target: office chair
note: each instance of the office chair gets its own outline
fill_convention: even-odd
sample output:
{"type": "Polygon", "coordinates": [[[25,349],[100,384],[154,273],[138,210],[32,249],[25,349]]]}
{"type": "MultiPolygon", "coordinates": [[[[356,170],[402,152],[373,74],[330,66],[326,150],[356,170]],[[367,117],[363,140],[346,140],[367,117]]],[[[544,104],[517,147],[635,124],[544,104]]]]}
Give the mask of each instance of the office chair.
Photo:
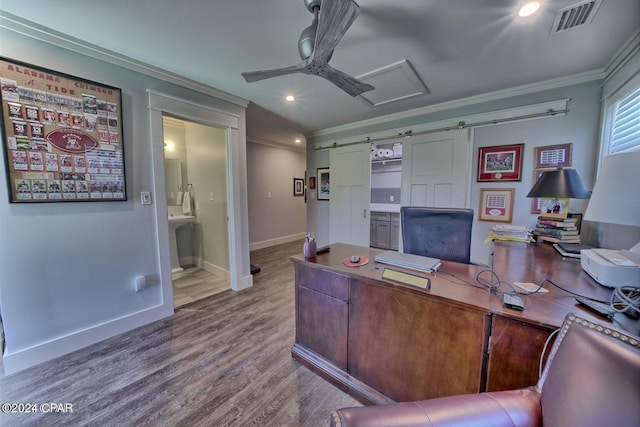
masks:
{"type": "Polygon", "coordinates": [[[453,208],[409,207],[401,207],[401,220],[403,251],[406,253],[470,264],[470,259],[472,227],[474,213],[473,209],[453,208]]]}

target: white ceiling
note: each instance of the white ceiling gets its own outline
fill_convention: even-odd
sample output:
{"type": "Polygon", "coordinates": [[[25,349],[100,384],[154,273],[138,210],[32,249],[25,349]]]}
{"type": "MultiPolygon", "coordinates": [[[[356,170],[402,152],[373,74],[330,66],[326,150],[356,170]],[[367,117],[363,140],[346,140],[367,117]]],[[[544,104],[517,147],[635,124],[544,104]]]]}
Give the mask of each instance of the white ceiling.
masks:
{"type": "MultiPolygon", "coordinates": [[[[88,2],[84,0],[0,0],[0,10],[73,37],[205,84],[251,101],[247,116],[247,137],[258,142],[293,144],[293,139],[318,130],[514,87],[585,72],[602,71],[640,27],[640,0],[604,0],[591,23],[554,35],[550,33],[558,9],[579,3],[575,0],[542,0],[542,9],[527,19],[517,18],[518,0],[359,0],[360,14],[335,50],[330,65],[352,75],[359,76],[404,60],[409,62],[428,89],[425,94],[373,107],[359,98],[353,98],[322,78],[299,73],[246,84],[240,72],[284,67],[300,63],[296,45],[300,32],[311,23],[312,16],[299,0],[116,0],[88,2]],[[297,97],[296,103],[287,103],[282,99],[289,92],[297,97]]],[[[395,91],[393,79],[382,79],[381,96],[395,91]]]]}

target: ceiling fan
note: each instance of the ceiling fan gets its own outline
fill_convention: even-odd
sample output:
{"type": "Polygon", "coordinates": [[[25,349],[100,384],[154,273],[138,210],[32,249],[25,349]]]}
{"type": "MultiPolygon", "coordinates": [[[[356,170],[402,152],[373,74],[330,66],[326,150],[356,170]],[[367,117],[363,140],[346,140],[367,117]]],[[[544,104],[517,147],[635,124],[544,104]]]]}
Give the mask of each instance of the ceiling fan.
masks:
{"type": "Polygon", "coordinates": [[[295,73],[302,73],[320,76],[328,80],[352,96],[356,96],[364,92],[376,89],[372,85],[366,84],[347,74],[330,66],[328,63],[332,56],[334,49],[359,14],[359,6],[352,0],[303,0],[306,7],[314,16],[312,24],[303,30],[298,41],[298,51],[303,61],[296,65],[284,68],[241,73],[248,83],[278,76],[295,73]]]}

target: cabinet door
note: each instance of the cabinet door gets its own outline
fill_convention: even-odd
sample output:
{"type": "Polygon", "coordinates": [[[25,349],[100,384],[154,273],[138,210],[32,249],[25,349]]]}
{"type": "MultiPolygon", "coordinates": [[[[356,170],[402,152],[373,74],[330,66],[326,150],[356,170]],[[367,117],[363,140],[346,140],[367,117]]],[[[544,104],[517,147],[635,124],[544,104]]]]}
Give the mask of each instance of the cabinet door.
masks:
{"type": "Polygon", "coordinates": [[[347,370],[348,312],[348,303],[304,287],[297,287],[298,302],[297,307],[297,317],[296,342],[317,353],[343,370],[347,370]]]}
{"type": "Polygon", "coordinates": [[[369,246],[371,247],[375,247],[376,243],[376,229],[375,224],[376,226],[376,221],[372,220],[370,222],[370,241],[369,246]]]}
{"type": "Polygon", "coordinates": [[[539,363],[543,347],[551,331],[544,328],[493,314],[490,350],[487,372],[487,391],[498,391],[533,386],[537,383],[539,363]]]}
{"type": "Polygon", "coordinates": [[[399,223],[391,222],[390,228],[389,245],[389,249],[394,250],[399,250],[400,230],[400,225],[399,223]]]}
{"type": "Polygon", "coordinates": [[[376,221],[376,241],[375,246],[379,248],[385,249],[389,248],[390,224],[388,221],[376,221]]]}

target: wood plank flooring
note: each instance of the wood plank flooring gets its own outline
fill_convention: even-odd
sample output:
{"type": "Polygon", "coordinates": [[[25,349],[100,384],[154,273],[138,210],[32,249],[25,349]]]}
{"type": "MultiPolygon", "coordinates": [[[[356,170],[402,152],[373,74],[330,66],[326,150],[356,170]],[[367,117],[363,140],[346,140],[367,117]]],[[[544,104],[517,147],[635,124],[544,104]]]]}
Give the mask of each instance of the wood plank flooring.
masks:
{"type": "Polygon", "coordinates": [[[230,289],[230,285],[229,281],[198,267],[189,268],[177,275],[173,280],[173,289],[174,309],[190,303],[203,299],[230,289]]]}
{"type": "Polygon", "coordinates": [[[45,403],[72,403],[73,413],[0,414],[0,425],[13,426],[55,425],[100,426],[327,426],[331,409],[347,406],[361,406],[357,401],[320,378],[292,359],[290,351],[295,336],[293,266],[287,256],[301,251],[302,241],[251,252],[251,262],[261,267],[261,272],[254,276],[254,287],[240,292],[226,291],[177,309],[174,316],[137,329],[19,373],[0,379],[0,402],[45,403]]]}

